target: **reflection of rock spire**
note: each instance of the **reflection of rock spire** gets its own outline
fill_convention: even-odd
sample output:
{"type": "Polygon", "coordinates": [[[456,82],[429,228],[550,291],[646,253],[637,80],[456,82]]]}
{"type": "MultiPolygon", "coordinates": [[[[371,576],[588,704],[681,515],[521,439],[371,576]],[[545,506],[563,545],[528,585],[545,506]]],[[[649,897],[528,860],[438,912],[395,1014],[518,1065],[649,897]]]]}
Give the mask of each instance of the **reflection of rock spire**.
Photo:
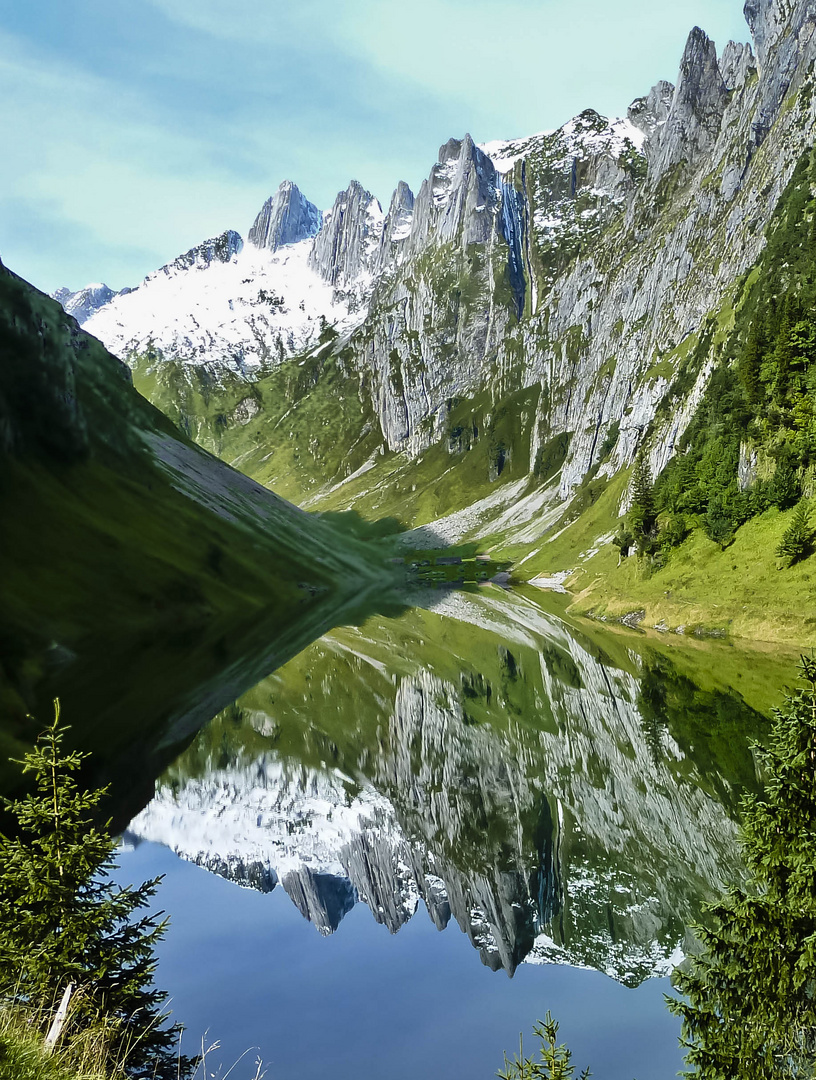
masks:
{"type": "Polygon", "coordinates": [[[411,620],[338,630],[274,678],[274,705],[267,690],[246,697],[241,716],[219,718],[188,755],[201,779],[185,775],[183,761],[133,829],[215,869],[216,857],[276,871],[299,910],[325,933],[333,932],[357,898],[394,934],[411,918],[422,900],[440,930],[454,917],[489,967],[512,973],[521,960],[594,966],[631,985],[669,968],[687,922],[710,887],[738,866],[732,824],[712,790],[727,802],[729,785],[716,777],[699,718],[686,744],[681,731],[687,717],[723,706],[647,657],[636,676],[594,656],[561,625],[513,597],[484,599],[458,594],[446,603],[466,625],[467,648],[480,658],[478,672],[460,663],[459,677],[449,675],[454,619],[423,615],[411,637],[411,620]],[[661,754],[656,754],[643,733],[648,701],[660,708],[661,754]],[[395,625],[402,628],[400,678],[391,675],[395,625]],[[302,685],[307,671],[315,728],[304,723],[302,685]],[[283,763],[273,748],[282,745],[311,767],[283,763]],[[705,783],[695,759],[704,748],[705,783]],[[671,689],[661,699],[655,680],[671,689]],[[437,649],[439,668],[428,661],[437,649]]]}
{"type": "Polygon", "coordinates": [[[347,879],[332,873],[316,872],[308,867],[304,866],[296,870],[290,871],[282,880],[283,888],[304,917],[315,925],[323,936],[327,936],[337,929],[342,919],[353,907],[357,900],[354,886],[347,879]]]}
{"type": "MultiPolygon", "coordinates": [[[[379,758],[375,767],[374,784],[396,803],[402,829],[422,842],[422,849],[435,852],[435,872],[444,881],[451,913],[473,943],[487,966],[513,973],[533,944],[538,913],[535,895],[553,875],[551,866],[539,873],[540,851],[535,851],[527,823],[539,818],[542,797],[532,791],[509,746],[494,737],[493,732],[467,723],[459,689],[424,670],[400,680],[390,723],[389,752],[379,758]]],[[[490,686],[474,680],[469,692],[490,696],[490,686]]],[[[427,863],[416,866],[421,895],[427,863]]]]}

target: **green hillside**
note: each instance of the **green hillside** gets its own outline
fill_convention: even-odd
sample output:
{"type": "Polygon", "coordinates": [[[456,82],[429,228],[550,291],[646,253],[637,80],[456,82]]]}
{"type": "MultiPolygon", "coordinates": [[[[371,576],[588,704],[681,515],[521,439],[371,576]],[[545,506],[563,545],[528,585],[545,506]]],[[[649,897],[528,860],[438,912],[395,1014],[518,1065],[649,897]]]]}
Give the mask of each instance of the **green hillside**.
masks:
{"type": "Polygon", "coordinates": [[[59,670],[63,683],[79,680],[86,657],[109,656],[110,681],[98,685],[97,731],[81,733],[86,745],[124,754],[147,697],[164,695],[164,725],[188,736],[207,709],[201,683],[220,674],[227,696],[251,676],[239,670],[237,644],[256,634],[255,652],[263,647],[260,676],[352,610],[366,605],[368,594],[392,580],[383,554],[282,500],[196,446],[132,388],[129,371],[49,299],[3,267],[0,271],[0,496],[3,522],[0,550],[4,616],[0,630],[0,759],[30,740],[37,723],[26,715],[43,707],[52,676],[59,670]],[[154,687],[136,675],[148,655],[163,657],[167,684],[154,687]],[[194,640],[202,643],[200,663],[178,666],[173,653],[194,640]]]}

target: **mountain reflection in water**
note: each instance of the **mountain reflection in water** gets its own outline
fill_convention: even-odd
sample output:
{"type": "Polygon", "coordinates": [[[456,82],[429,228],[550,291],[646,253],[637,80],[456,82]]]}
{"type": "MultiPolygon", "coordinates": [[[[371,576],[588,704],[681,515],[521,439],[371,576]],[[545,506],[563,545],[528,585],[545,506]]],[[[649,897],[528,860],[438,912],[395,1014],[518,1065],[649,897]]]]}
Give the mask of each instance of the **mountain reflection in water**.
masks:
{"type": "Polygon", "coordinates": [[[454,918],[488,967],[513,974],[519,964],[554,962],[596,968],[633,987],[651,975],[667,974],[682,954],[686,925],[699,914],[701,901],[741,874],[735,824],[740,792],[755,781],[748,741],[763,720],[736,695],[695,686],[666,656],[635,638],[586,637],[523,595],[493,591],[440,596],[433,610],[414,608],[397,619],[370,617],[363,626],[334,629],[215,718],[157,784],[155,797],[130,825],[131,839],[155,841],[243,886],[270,892],[279,882],[303,915],[329,936],[358,901],[394,934],[414,915],[421,901],[440,931],[454,918]]]}

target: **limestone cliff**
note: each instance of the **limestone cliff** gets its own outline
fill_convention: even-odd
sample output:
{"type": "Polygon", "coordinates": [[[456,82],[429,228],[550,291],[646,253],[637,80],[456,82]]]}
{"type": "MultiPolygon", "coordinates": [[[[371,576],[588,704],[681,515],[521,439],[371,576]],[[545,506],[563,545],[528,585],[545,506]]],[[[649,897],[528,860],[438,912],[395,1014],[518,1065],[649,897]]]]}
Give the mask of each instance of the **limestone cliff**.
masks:
{"type": "MultiPolygon", "coordinates": [[[[154,308],[130,297],[115,298],[88,325],[134,364],[141,389],[167,400],[176,384],[185,395],[190,361],[210,365],[208,378],[269,379],[270,397],[289,395],[287,417],[270,425],[262,407],[245,432],[209,413],[205,393],[191,405],[196,436],[268,483],[291,482],[299,498],[330,507],[355,502],[375,513],[387,487],[404,491],[399,511],[409,521],[429,522],[429,502],[440,516],[485,502],[493,516],[526,499],[530,536],[587,476],[611,477],[630,461],[648,434],[653,474],[662,469],[697,407],[738,299],[739,278],[756,262],[777,201],[813,134],[816,104],[813,94],[814,14],[805,0],[748,0],[745,11],[755,46],[730,42],[721,50],[696,26],[688,37],[675,85],[663,80],[632,104],[625,119],[609,120],[589,109],[553,132],[477,147],[469,136],[444,143],[416,198],[400,184],[384,216],[376,199],[355,180],[324,214],[318,230],[287,249],[300,261],[275,266],[278,314],[260,319],[241,292],[230,298],[229,345],[220,324],[205,336],[180,294],[172,333],[164,333],[158,297],[154,308]],[[303,427],[305,416],[339,401],[359,401],[357,428],[334,437],[331,455],[318,448],[324,432],[303,427]],[[411,492],[435,485],[450,472],[462,475],[452,499],[410,499],[411,492]],[[166,365],[159,393],[153,359],[148,378],[142,373],[149,341],[166,365]],[[305,296],[319,297],[310,322],[296,314],[309,308],[305,296]],[[290,446],[297,446],[299,476],[291,480],[290,446]],[[309,380],[293,369],[318,357],[309,380]],[[434,463],[417,468],[428,451],[434,463]]],[[[265,269],[239,261],[234,274],[252,283],[265,269]]],[[[253,235],[267,234],[273,206],[267,203],[253,235]]],[[[473,532],[471,525],[450,527],[448,536],[473,532]]],[[[235,405],[247,398],[246,388],[235,387],[235,405]]]]}

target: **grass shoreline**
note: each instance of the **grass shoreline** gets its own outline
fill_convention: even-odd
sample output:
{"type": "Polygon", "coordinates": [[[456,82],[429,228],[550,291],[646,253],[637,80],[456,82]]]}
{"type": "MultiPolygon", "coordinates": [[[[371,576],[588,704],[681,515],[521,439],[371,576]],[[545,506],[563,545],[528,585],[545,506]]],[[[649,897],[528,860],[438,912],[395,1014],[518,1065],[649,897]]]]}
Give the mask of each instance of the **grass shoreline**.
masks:
{"type": "Polygon", "coordinates": [[[722,637],[808,649],[816,647],[816,553],[792,566],[784,566],[775,552],[796,510],[771,509],[749,520],[737,530],[734,541],[724,548],[707,537],[701,528],[695,529],[678,547],[671,549],[662,566],[635,556],[621,560],[611,540],[620,523],[620,504],[629,479],[625,470],[610,482],[597,500],[568,525],[540,542],[535,553],[511,547],[503,549],[519,568],[512,576],[522,581],[559,574],[569,598],[567,609],[572,615],[587,616],[611,624],[626,621],[629,625],[698,637],[722,637]]]}

